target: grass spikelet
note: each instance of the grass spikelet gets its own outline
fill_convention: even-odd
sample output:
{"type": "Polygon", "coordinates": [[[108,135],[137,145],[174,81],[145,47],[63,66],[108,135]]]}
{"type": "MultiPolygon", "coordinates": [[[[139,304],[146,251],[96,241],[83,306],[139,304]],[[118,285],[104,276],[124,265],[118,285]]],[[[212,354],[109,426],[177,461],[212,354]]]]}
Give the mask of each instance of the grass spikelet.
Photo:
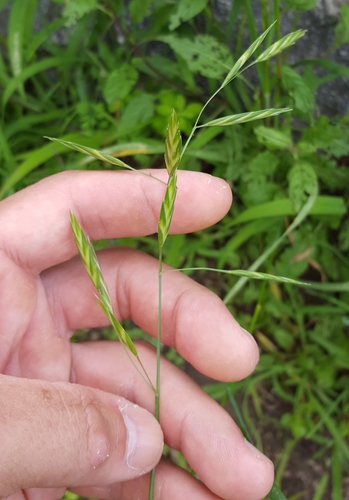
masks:
{"type": "Polygon", "coordinates": [[[257,111],[249,112],[232,115],[227,116],[213,120],[197,127],[198,128],[206,127],[211,126],[228,126],[236,124],[244,123],[259,119],[262,119],[281,114],[286,112],[293,111],[289,108],[278,108],[280,109],[273,108],[257,111]]]}
{"type": "Polygon", "coordinates": [[[167,133],[165,143],[165,162],[168,173],[170,177],[175,174],[175,172],[177,169],[181,154],[182,146],[182,141],[180,132],[179,123],[175,111],[173,109],[167,129],[167,133]]]}
{"type": "Polygon", "coordinates": [[[259,55],[255,62],[256,63],[260,62],[265,61],[278,54],[286,49],[291,46],[302,37],[303,37],[307,30],[298,30],[291,33],[280,39],[259,55]]]}
{"type": "Polygon", "coordinates": [[[169,180],[163,202],[161,206],[160,216],[158,226],[158,239],[159,247],[163,247],[165,242],[168,235],[174,209],[174,205],[177,192],[177,186],[176,188],[177,179],[177,175],[174,175],[169,178],[169,180]]]}
{"type": "Polygon", "coordinates": [[[61,139],[46,137],[48,139],[54,142],[57,142],[69,148],[79,152],[93,157],[99,160],[118,166],[132,170],[136,170],[121,160],[110,155],[99,151],[95,149],[72,142],[61,139]]]}
{"type": "Polygon", "coordinates": [[[226,86],[239,72],[240,69],[253,54],[258,48],[264,40],[276,22],[275,20],[251,45],[240,57],[236,62],[232,69],[229,72],[222,84],[222,88],[226,86]]]}
{"type": "Polygon", "coordinates": [[[137,350],[129,336],[122,326],[114,316],[112,305],[108,289],[99,264],[94,248],[79,224],[74,214],[70,211],[70,222],[76,245],[83,262],[85,268],[98,293],[96,297],[100,306],[109,320],[117,334],[120,341],[127,346],[134,355],[138,356],[137,350]]]}
{"type": "Polygon", "coordinates": [[[173,214],[177,189],[176,185],[177,181],[177,177],[176,173],[181,158],[182,148],[182,143],[178,119],[174,110],[173,109],[167,129],[165,144],[165,162],[169,177],[163,202],[161,207],[158,225],[158,238],[159,248],[162,248],[167,238],[173,214]]]}

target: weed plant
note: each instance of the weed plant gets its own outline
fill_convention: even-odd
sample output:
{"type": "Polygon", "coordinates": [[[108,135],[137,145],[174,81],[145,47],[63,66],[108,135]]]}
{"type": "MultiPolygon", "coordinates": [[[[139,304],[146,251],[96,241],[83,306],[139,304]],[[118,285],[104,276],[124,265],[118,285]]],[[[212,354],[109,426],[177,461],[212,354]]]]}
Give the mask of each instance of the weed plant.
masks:
{"type": "MultiPolygon", "coordinates": [[[[327,472],[319,480],[313,498],[343,499],[343,476],[348,474],[349,454],[347,439],[349,433],[348,338],[349,225],[347,220],[349,135],[346,115],[335,120],[318,114],[314,97],[315,89],[339,76],[349,78],[348,69],[326,59],[299,60],[295,66],[287,63],[288,48],[272,60],[263,60],[263,48],[256,45],[253,57],[262,63],[229,81],[242,60],[234,55],[243,53],[248,32],[251,42],[258,40],[259,25],[264,31],[267,50],[282,39],[281,29],[284,12],[293,11],[295,32],[302,11],[315,7],[315,0],[260,1],[262,16],[256,21],[249,0],[234,0],[226,26],[218,23],[212,14],[213,1],[193,0],[187,10],[185,1],[132,0],[128,9],[121,0],[51,3],[57,11],[50,23],[36,1],[0,0],[0,10],[10,6],[7,38],[1,38],[0,68],[1,104],[0,154],[1,196],[5,196],[41,178],[64,169],[118,168],[130,165],[135,168],[161,165],[165,139],[169,145],[180,129],[185,143],[180,153],[180,168],[209,171],[228,180],[238,197],[229,215],[217,227],[193,236],[177,235],[166,240],[175,194],[175,173],[168,167],[177,148],[167,149],[167,165],[173,189],[162,208],[158,239],[124,239],[116,244],[136,246],[156,255],[160,246],[162,259],[175,268],[205,268],[194,276],[211,284],[209,267],[227,273],[214,287],[243,326],[256,336],[261,348],[261,361],[256,371],[247,381],[231,384],[214,384],[205,388],[211,396],[233,407],[240,425],[262,449],[262,439],[251,418],[251,406],[259,419],[263,419],[261,395],[264,386],[291,406],[278,423],[289,435],[277,467],[276,483],[280,488],[287,462],[300,438],[315,442],[318,450],[314,458],[328,460],[327,472]],[[246,119],[258,117],[259,109],[294,108],[280,117],[269,110],[261,123],[246,119]],[[67,143],[73,143],[90,156],[68,153],[67,143]],[[44,144],[42,136],[60,137],[62,141],[44,144]],[[164,136],[173,109],[177,112],[169,132],[164,136]],[[241,412],[236,405],[236,394],[243,394],[241,412]],[[195,122],[204,105],[207,119],[195,122]],[[321,77],[312,71],[320,68],[326,75],[321,77]],[[300,282],[311,282],[313,287],[300,287],[300,282]],[[134,156],[126,163],[119,159],[134,156]],[[232,40],[234,53],[227,47],[232,40]],[[273,20],[279,21],[267,32],[273,20]],[[213,107],[209,95],[215,96],[213,107]]],[[[128,351],[134,344],[110,311],[103,282],[91,271],[103,308],[128,351]]],[[[329,54],[347,41],[349,8],[344,5],[329,54]]],[[[85,262],[96,264],[94,250],[85,239],[85,262]]]]}

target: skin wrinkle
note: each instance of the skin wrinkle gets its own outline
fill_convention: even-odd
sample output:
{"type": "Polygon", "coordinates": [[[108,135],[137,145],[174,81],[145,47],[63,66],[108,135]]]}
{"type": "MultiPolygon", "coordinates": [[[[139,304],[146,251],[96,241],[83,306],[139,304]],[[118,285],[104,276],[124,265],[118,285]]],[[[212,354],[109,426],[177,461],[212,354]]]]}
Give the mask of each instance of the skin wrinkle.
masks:
{"type": "MultiPolygon", "coordinates": [[[[178,326],[181,308],[183,307],[184,311],[187,310],[183,306],[183,302],[185,303],[187,295],[191,293],[190,288],[186,288],[177,296],[175,301],[168,310],[167,308],[163,313],[164,315],[164,323],[172,326],[170,333],[168,333],[168,329],[166,334],[162,336],[162,341],[167,344],[176,349],[179,353],[184,352],[178,344],[180,343],[179,335],[175,333],[179,331],[178,326]]],[[[165,302],[166,306],[168,304],[166,300],[165,302]]]]}
{"type": "MultiPolygon", "coordinates": [[[[146,215],[143,219],[144,225],[148,228],[147,230],[148,234],[154,234],[157,230],[160,213],[161,207],[161,201],[158,206],[154,206],[154,200],[150,195],[151,191],[145,188],[144,192],[146,199],[146,215]],[[149,219],[151,221],[148,226],[149,219]]],[[[164,196],[166,189],[164,185],[163,194],[162,196],[164,196]]]]}

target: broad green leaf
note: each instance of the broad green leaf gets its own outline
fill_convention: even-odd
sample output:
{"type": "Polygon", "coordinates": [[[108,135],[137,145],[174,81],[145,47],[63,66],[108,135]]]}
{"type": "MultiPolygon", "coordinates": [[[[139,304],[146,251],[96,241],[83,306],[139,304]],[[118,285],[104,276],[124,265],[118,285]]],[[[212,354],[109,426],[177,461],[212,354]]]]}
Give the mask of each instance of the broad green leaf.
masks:
{"type": "Polygon", "coordinates": [[[271,491],[269,493],[267,497],[268,500],[288,500],[278,487],[274,484],[271,491]]]}
{"type": "Polygon", "coordinates": [[[262,119],[281,114],[286,112],[293,111],[289,108],[281,108],[277,109],[273,108],[265,109],[266,110],[255,111],[222,117],[211,121],[197,127],[198,128],[202,127],[215,126],[228,126],[236,124],[244,123],[249,122],[255,120],[262,119]]]}
{"type": "Polygon", "coordinates": [[[124,99],[131,91],[137,81],[138,77],[138,73],[133,66],[126,64],[122,65],[122,66],[110,73],[105,83],[103,91],[103,95],[108,105],[113,109],[118,101],[124,99]]]}
{"type": "Polygon", "coordinates": [[[242,67],[258,48],[264,40],[276,22],[275,20],[274,23],[262,33],[240,57],[236,62],[222,83],[222,87],[226,86],[230,82],[236,77],[242,67]]]}
{"type": "Polygon", "coordinates": [[[71,26],[77,23],[84,15],[97,8],[98,0],[70,0],[72,1],[65,2],[65,6],[63,10],[63,18],[64,16],[66,26],[71,26]]]}
{"type": "Polygon", "coordinates": [[[158,73],[165,75],[169,78],[180,78],[181,72],[179,64],[175,61],[171,60],[166,57],[158,55],[151,56],[140,58],[134,58],[133,63],[138,71],[146,74],[151,77],[154,77],[155,73],[154,70],[158,73]]]}
{"type": "Polygon", "coordinates": [[[288,66],[284,65],[282,68],[282,81],[283,87],[289,94],[293,99],[295,108],[305,113],[310,112],[314,109],[315,104],[315,100],[314,93],[306,84],[303,79],[295,70],[288,66]]]}
{"type": "MultiPolygon", "coordinates": [[[[244,211],[237,217],[233,220],[229,226],[234,226],[239,224],[261,219],[272,217],[283,217],[295,215],[295,212],[290,199],[286,198],[269,202],[256,206],[250,208],[244,211]]],[[[308,215],[343,215],[346,213],[347,209],[343,198],[331,196],[318,196],[315,201],[308,215]]]]}
{"type": "Polygon", "coordinates": [[[294,32],[287,35],[281,39],[276,42],[263,52],[259,55],[255,61],[255,63],[259,63],[267,60],[276,55],[280,53],[286,49],[291,46],[302,37],[303,37],[307,30],[298,30],[294,32]]]}
{"type": "Polygon", "coordinates": [[[290,133],[286,133],[275,129],[262,126],[259,126],[254,129],[255,133],[259,142],[269,148],[273,150],[286,150],[292,147],[292,139],[290,133]]]}
{"type": "Polygon", "coordinates": [[[208,145],[204,147],[194,148],[192,144],[186,151],[184,155],[195,158],[214,164],[221,163],[226,164],[228,160],[228,150],[219,143],[216,144],[208,145]]]}
{"type": "Polygon", "coordinates": [[[209,35],[198,35],[192,40],[188,38],[179,37],[175,35],[162,35],[157,39],[168,44],[176,54],[185,60],[190,70],[194,73],[198,73],[208,78],[219,79],[223,76],[228,69],[232,66],[233,62],[231,53],[227,47],[217,41],[217,39],[209,35]]]}
{"type": "Polygon", "coordinates": [[[132,0],[129,7],[132,21],[135,23],[140,23],[149,13],[150,6],[152,2],[152,0],[132,0]]]}
{"type": "MultiPolygon", "coordinates": [[[[248,170],[249,176],[251,176],[259,174],[263,175],[267,177],[271,175],[276,171],[278,166],[280,162],[280,159],[278,155],[270,152],[271,151],[264,151],[259,153],[252,158],[249,162],[248,166],[248,170]]],[[[243,175],[243,179],[245,179],[244,174],[243,175]]]]}
{"type": "Polygon", "coordinates": [[[169,28],[171,31],[177,28],[182,23],[191,19],[197,15],[207,6],[208,0],[179,0],[177,3],[175,12],[170,16],[169,28]]]}
{"type": "Polygon", "coordinates": [[[289,189],[289,195],[294,209],[297,213],[306,200],[308,195],[314,190],[314,187],[317,183],[317,177],[314,169],[311,164],[305,161],[298,161],[292,168],[288,173],[289,189]]]}
{"type": "Polygon", "coordinates": [[[120,133],[133,128],[139,126],[143,124],[153,117],[154,113],[154,97],[151,95],[144,92],[136,96],[129,102],[124,110],[121,115],[121,118],[119,124],[119,129],[118,129],[120,133]]]}

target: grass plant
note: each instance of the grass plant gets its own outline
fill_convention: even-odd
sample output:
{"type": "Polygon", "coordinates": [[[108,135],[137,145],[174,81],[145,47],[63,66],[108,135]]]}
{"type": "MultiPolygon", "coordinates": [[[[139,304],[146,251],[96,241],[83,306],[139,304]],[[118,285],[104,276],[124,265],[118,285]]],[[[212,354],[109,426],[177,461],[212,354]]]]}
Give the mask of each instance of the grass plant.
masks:
{"type": "MultiPolygon", "coordinates": [[[[234,316],[258,339],[262,358],[254,374],[247,381],[231,384],[216,384],[204,388],[213,397],[232,406],[233,396],[244,393],[240,420],[260,448],[264,440],[250,417],[251,409],[263,421],[263,387],[267,386],[274,395],[291,406],[275,425],[288,432],[282,460],[276,463],[279,489],[284,469],[301,439],[317,444],[316,460],[328,460],[327,472],[314,491],[314,498],[343,498],[343,479],[349,472],[348,435],[349,393],[346,382],[348,370],[349,226],[347,218],[349,177],[346,159],[349,154],[348,115],[334,119],[319,115],[313,95],[317,89],[338,77],[349,78],[348,68],[322,57],[289,63],[287,58],[292,42],[304,33],[297,28],[303,12],[314,7],[315,0],[260,1],[234,0],[226,25],[212,17],[212,2],[190,2],[203,7],[185,18],[182,1],[167,3],[132,0],[129,7],[118,0],[83,3],[72,0],[59,11],[54,19],[47,22],[36,1],[0,0],[0,10],[9,6],[9,32],[0,38],[1,125],[0,130],[0,198],[62,169],[135,168],[143,176],[141,168],[158,165],[166,139],[166,168],[180,154],[180,168],[203,169],[227,179],[238,196],[230,213],[216,228],[203,231],[200,235],[167,237],[176,190],[175,173],[172,169],[159,222],[159,238],[122,239],[117,244],[141,248],[173,266],[208,282],[222,297],[234,316]],[[294,36],[281,38],[281,21],[286,12],[292,14],[294,36]],[[213,281],[210,269],[224,273],[225,280],[213,281]],[[42,135],[61,138],[49,144],[42,144],[42,135]],[[175,146],[179,128],[183,139],[183,149],[175,146]],[[250,60],[259,61],[254,74],[248,69],[250,60]],[[66,42],[57,45],[51,37],[58,34],[66,42]],[[151,52],[152,43],[160,46],[160,53],[151,52]],[[255,16],[254,6],[260,5],[261,17],[255,16]],[[165,133],[170,115],[174,121],[165,133]],[[226,46],[233,40],[233,54],[226,46]],[[248,36],[252,45],[244,51],[248,36]],[[42,24],[33,28],[34,18],[42,24]],[[279,21],[269,30],[272,19],[279,21]]],[[[100,302],[139,372],[148,381],[125,330],[133,331],[118,324],[108,301],[102,278],[92,272],[100,302]]],[[[347,41],[348,9],[344,5],[329,54],[347,41]]],[[[72,219],[80,243],[84,242],[86,266],[96,265],[92,247],[72,219]]],[[[159,267],[159,313],[161,309],[161,267],[159,267]]],[[[99,242],[93,246],[99,248],[108,242],[99,242]]]]}
{"type": "MultiPolygon", "coordinates": [[[[184,154],[197,128],[233,125],[273,116],[290,111],[290,109],[270,109],[245,113],[217,118],[199,126],[199,121],[203,112],[212,99],[227,85],[244,71],[243,67],[259,47],[273,27],[273,24],[254,42],[238,60],[228,74],[219,88],[202,108],[183,148],[179,122],[174,109],[171,115],[166,134],[164,159],[168,174],[168,180],[164,198],[161,206],[158,225],[158,253],[159,259],[158,282],[158,333],[156,345],[157,355],[156,387],[153,386],[145,371],[142,375],[153,389],[155,396],[155,417],[160,420],[160,368],[161,346],[162,277],[163,273],[163,248],[168,236],[174,210],[177,188],[177,170],[184,154]]],[[[73,214],[71,214],[71,225],[76,243],[86,269],[98,292],[97,299],[101,307],[115,330],[120,341],[136,358],[143,371],[143,367],[135,346],[127,333],[115,317],[107,288],[94,249],[73,214]]],[[[314,202],[317,194],[316,187],[309,199],[293,223],[284,234],[268,249],[261,256],[250,270],[235,270],[228,271],[204,268],[195,268],[187,270],[206,270],[224,272],[241,276],[245,279],[249,278],[308,286],[313,285],[288,278],[264,273],[258,273],[253,270],[258,268],[274,250],[285,236],[301,223],[308,213],[314,202]]],[[[297,41],[305,32],[300,30],[286,36],[261,53],[248,67],[269,59],[297,41]]],[[[122,167],[130,168],[127,164],[110,156],[80,145],[58,139],[50,139],[81,152],[122,167]]],[[[272,500],[285,498],[275,483],[269,497],[272,500]]],[[[154,498],[155,469],[151,476],[149,495],[149,500],[154,498]]],[[[239,288],[240,281],[229,295],[234,295],[239,288]]],[[[245,436],[249,437],[244,426],[242,427],[245,436]]],[[[243,421],[239,418],[240,426],[243,421]]]]}

